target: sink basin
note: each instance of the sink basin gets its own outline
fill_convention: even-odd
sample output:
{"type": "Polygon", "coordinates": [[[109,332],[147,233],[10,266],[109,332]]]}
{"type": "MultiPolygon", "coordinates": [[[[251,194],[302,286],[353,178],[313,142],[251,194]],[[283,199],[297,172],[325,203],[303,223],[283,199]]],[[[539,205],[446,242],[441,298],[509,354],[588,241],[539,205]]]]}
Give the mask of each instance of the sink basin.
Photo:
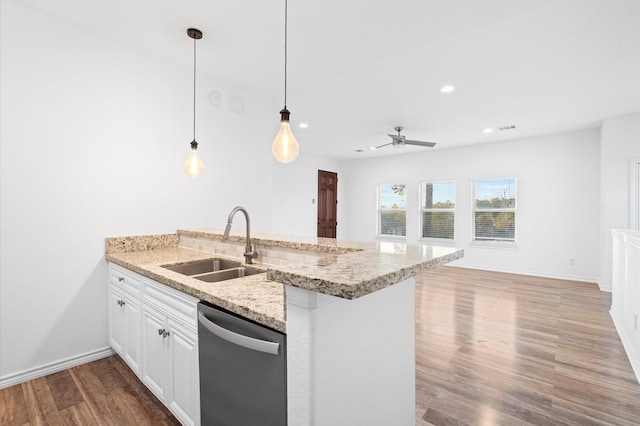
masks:
{"type": "Polygon", "coordinates": [[[162,267],[169,270],[185,275],[191,276],[195,275],[241,267],[242,262],[225,259],[211,258],[173,265],[163,265],[162,267]]]}
{"type": "Polygon", "coordinates": [[[206,282],[217,282],[238,278],[265,272],[259,269],[245,266],[239,261],[216,258],[209,258],[185,263],[169,265],[162,265],[163,268],[206,282]]]}
{"type": "Polygon", "coordinates": [[[253,275],[264,272],[260,270],[248,267],[242,266],[241,267],[233,268],[205,274],[194,276],[196,279],[207,282],[216,282],[253,275]]]}

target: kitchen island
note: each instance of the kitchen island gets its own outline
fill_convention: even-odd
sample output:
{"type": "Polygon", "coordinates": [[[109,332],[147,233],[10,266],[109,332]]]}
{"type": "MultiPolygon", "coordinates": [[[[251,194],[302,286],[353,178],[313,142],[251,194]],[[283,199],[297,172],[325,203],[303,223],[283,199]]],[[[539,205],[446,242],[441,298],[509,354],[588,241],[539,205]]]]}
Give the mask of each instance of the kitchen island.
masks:
{"type": "Polygon", "coordinates": [[[180,231],[175,234],[156,236],[108,238],[105,245],[107,260],[180,291],[287,334],[287,373],[288,419],[291,425],[322,424],[414,424],[415,408],[414,275],[464,256],[460,249],[382,242],[367,243],[318,238],[295,238],[263,234],[254,235],[253,241],[258,257],[253,267],[264,269],[266,273],[215,283],[206,283],[163,268],[167,264],[183,263],[215,256],[242,259],[244,236],[236,233],[224,241],[221,230],[180,231]]]}

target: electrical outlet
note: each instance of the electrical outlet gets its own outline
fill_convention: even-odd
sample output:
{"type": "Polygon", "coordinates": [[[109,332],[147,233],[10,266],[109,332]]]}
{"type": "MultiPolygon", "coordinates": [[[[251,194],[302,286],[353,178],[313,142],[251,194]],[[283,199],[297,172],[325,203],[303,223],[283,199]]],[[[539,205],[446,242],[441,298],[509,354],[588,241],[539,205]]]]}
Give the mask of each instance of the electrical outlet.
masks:
{"type": "Polygon", "coordinates": [[[575,265],[575,258],[573,257],[569,257],[569,265],[575,265]]]}

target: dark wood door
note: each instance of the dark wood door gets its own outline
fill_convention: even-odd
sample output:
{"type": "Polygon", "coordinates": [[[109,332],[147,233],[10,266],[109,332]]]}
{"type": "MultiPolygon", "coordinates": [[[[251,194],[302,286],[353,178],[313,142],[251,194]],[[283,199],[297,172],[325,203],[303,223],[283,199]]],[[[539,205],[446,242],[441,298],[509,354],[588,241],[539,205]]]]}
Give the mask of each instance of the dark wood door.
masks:
{"type": "Polygon", "coordinates": [[[321,237],[336,238],[337,218],[337,173],[320,170],[318,170],[318,193],[317,226],[317,236],[321,237]]]}

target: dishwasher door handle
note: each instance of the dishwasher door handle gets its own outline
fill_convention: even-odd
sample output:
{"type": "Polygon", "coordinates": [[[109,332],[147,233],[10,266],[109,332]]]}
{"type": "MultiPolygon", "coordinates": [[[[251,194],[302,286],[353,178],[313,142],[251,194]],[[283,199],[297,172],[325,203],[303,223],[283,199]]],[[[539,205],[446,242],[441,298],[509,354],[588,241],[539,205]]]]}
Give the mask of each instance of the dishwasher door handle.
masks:
{"type": "Polygon", "coordinates": [[[237,345],[253,350],[274,355],[278,355],[279,351],[279,343],[257,339],[233,332],[216,324],[209,319],[200,311],[198,315],[200,323],[209,331],[220,338],[237,345]]]}

